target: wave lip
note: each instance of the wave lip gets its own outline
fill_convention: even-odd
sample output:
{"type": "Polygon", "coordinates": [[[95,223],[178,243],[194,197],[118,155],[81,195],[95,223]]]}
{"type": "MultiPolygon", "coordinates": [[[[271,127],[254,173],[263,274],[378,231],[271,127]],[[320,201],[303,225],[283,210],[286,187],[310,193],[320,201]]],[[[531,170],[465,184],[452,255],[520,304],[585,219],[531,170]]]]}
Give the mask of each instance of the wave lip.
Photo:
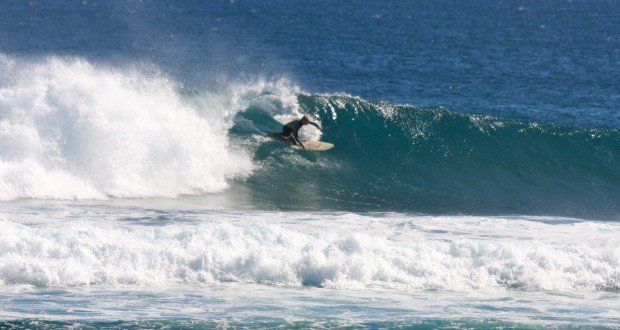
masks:
{"type": "Polygon", "coordinates": [[[228,123],[208,120],[203,112],[221,112],[220,108],[198,109],[183,101],[174,83],[160,74],[147,74],[135,68],[115,69],[81,60],[52,58],[31,62],[4,56],[0,60],[0,73],[3,79],[0,88],[0,201],[22,198],[65,199],[100,199],[110,197],[145,197],[160,196],[173,197],[183,194],[220,191],[228,186],[227,179],[248,175],[252,168],[252,162],[244,152],[231,150],[225,128],[228,123]]]}

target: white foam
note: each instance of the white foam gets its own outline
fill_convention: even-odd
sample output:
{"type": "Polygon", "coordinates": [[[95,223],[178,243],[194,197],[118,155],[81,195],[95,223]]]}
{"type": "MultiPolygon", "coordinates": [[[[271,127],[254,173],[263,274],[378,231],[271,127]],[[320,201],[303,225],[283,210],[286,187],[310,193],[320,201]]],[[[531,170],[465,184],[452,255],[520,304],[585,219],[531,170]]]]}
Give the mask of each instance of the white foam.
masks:
{"type": "Polygon", "coordinates": [[[590,222],[555,224],[509,219],[453,217],[436,218],[404,216],[400,217],[285,213],[278,214],[216,212],[209,215],[201,215],[198,222],[171,223],[154,227],[128,222],[68,221],[59,226],[53,222],[28,225],[6,220],[0,223],[0,280],[4,286],[24,285],[63,286],[100,285],[104,286],[190,284],[234,282],[292,286],[317,286],[340,289],[358,289],[381,288],[405,290],[426,290],[430,289],[466,291],[487,288],[510,288],[532,291],[555,290],[563,291],[617,289],[620,283],[620,245],[616,236],[617,226],[590,222]],[[459,223],[449,232],[439,233],[441,226],[449,227],[449,223],[459,223]],[[477,229],[482,228],[479,234],[466,234],[477,229]],[[281,220],[286,222],[278,224],[268,223],[281,220]],[[498,235],[487,235],[495,229],[498,235]],[[324,227],[320,223],[332,223],[324,227]]]}
{"type": "Polygon", "coordinates": [[[66,59],[52,58],[36,61],[24,61],[1,55],[0,60],[0,201],[21,198],[86,199],[113,197],[138,197],[159,196],[174,197],[179,195],[218,191],[227,187],[227,179],[247,175],[253,168],[248,155],[231,147],[226,134],[231,124],[227,116],[229,110],[224,103],[214,101],[205,108],[193,106],[183,101],[174,83],[160,74],[145,73],[135,68],[114,68],[93,64],[81,59],[66,59]]]}

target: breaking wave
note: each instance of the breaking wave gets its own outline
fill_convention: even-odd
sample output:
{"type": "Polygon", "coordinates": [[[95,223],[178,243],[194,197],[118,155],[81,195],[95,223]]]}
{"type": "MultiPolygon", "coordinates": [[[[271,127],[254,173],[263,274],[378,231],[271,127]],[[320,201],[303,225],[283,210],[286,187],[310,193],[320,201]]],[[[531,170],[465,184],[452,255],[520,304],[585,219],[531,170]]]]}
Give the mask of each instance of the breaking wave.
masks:
{"type": "Polygon", "coordinates": [[[88,199],[162,197],[226,193],[236,199],[235,194],[242,194],[255,208],[369,210],[440,212],[545,214],[615,218],[620,214],[620,166],[619,162],[620,134],[618,129],[573,127],[463,114],[440,108],[424,108],[369,101],[345,94],[306,94],[285,80],[272,82],[230,83],[211,89],[186,89],[156,70],[135,65],[114,68],[76,58],[24,61],[3,55],[0,60],[0,200],[29,199],[88,199]],[[312,128],[302,128],[302,138],[331,141],[337,147],[325,153],[301,152],[262,137],[266,131],[281,130],[281,124],[307,113],[325,127],[323,135],[312,128]]]}

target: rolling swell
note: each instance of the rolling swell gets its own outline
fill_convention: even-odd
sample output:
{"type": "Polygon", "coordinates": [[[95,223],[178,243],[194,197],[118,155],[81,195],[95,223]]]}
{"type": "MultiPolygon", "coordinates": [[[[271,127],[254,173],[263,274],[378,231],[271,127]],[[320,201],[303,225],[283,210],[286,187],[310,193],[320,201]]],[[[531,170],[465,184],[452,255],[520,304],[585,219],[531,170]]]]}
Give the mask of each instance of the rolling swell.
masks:
{"type": "MultiPolygon", "coordinates": [[[[336,148],[326,154],[300,153],[273,142],[262,143],[256,150],[255,159],[262,166],[243,185],[250,186],[255,204],[298,209],[346,209],[439,212],[544,214],[614,218],[620,213],[620,167],[618,161],[620,146],[620,132],[616,129],[581,128],[461,114],[439,108],[422,109],[410,106],[371,102],[344,94],[298,94],[296,112],[309,114],[320,119],[324,129],[323,140],[335,143],[336,148]]],[[[272,97],[272,105],[262,100],[237,115],[262,130],[278,130],[279,124],[270,117],[278,107],[278,99],[272,97]]],[[[244,135],[237,125],[231,131],[233,135],[244,135]]]]}

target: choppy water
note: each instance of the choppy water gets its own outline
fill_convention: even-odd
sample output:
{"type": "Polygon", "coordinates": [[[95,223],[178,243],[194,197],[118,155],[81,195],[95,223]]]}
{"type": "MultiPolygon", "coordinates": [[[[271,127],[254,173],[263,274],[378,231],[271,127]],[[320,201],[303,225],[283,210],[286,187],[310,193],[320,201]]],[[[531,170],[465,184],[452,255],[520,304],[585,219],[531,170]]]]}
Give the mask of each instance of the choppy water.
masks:
{"type": "Polygon", "coordinates": [[[354,3],[212,2],[86,2],[76,3],[7,2],[0,5],[6,17],[0,24],[0,323],[2,327],[240,327],[467,328],[561,326],[617,326],[620,322],[620,227],[620,218],[619,11],[615,2],[408,2],[354,3]],[[337,147],[326,153],[303,153],[261,136],[306,113],[324,126],[324,132],[303,128],[302,137],[333,142],[337,147]]]}

